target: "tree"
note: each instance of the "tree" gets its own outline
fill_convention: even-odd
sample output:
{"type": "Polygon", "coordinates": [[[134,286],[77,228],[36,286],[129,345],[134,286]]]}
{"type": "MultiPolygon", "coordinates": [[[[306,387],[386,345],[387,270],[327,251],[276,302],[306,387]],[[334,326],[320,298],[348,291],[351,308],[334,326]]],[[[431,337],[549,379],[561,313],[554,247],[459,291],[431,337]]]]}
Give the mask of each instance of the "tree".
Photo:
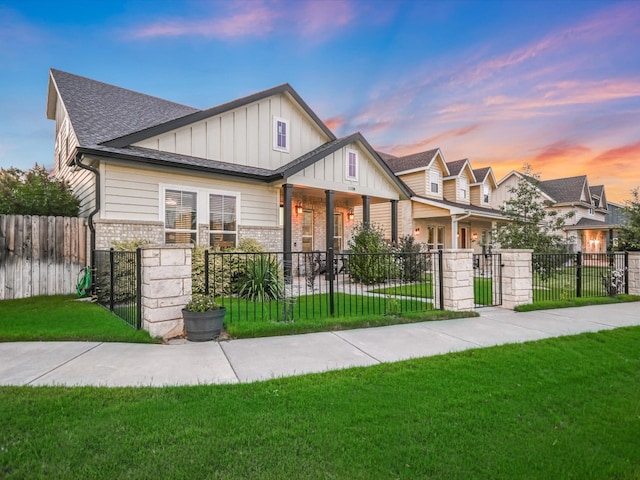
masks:
{"type": "Polygon", "coordinates": [[[624,213],[627,221],[626,225],[620,227],[618,235],[619,243],[619,249],[623,250],[640,251],[640,192],[638,187],[637,187],[631,191],[632,199],[625,201],[624,213]]]}
{"type": "Polygon", "coordinates": [[[37,164],[27,172],[14,167],[6,169],[0,169],[0,214],[34,215],[53,216],[78,216],[80,201],[73,193],[68,184],[61,180],[51,177],[45,168],[37,164]]]}
{"type": "Polygon", "coordinates": [[[510,222],[499,226],[493,233],[494,239],[503,248],[520,249],[524,248],[533,249],[535,253],[550,252],[561,252],[566,250],[566,245],[562,237],[559,233],[564,226],[567,219],[573,216],[573,212],[563,215],[554,210],[547,209],[541,198],[538,187],[540,183],[539,174],[531,174],[531,165],[524,165],[523,174],[516,185],[508,190],[512,197],[500,207],[501,214],[510,222]]]}

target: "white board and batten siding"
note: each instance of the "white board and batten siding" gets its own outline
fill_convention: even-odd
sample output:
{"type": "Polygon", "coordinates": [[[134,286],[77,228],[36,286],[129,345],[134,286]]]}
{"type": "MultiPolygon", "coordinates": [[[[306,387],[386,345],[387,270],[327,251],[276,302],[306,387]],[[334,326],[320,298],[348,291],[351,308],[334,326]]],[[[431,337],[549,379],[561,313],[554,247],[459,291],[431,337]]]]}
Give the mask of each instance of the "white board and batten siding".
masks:
{"type": "Polygon", "coordinates": [[[288,181],[297,185],[307,186],[325,190],[329,189],[341,192],[348,192],[360,195],[368,195],[372,197],[393,200],[399,199],[398,188],[375,160],[370,157],[365,150],[361,149],[357,144],[350,144],[336,151],[299,172],[291,176],[288,181]],[[356,180],[347,178],[347,156],[349,151],[356,151],[358,155],[358,172],[356,180]]]}
{"type": "Polygon", "coordinates": [[[162,217],[162,188],[166,186],[203,191],[234,193],[240,197],[239,213],[241,225],[250,226],[278,226],[280,198],[280,189],[256,182],[229,181],[198,173],[184,174],[162,169],[148,169],[137,167],[133,168],[126,165],[106,162],[101,165],[102,189],[102,196],[105,200],[101,213],[101,220],[164,221],[162,217]]]}
{"type": "Polygon", "coordinates": [[[242,165],[246,165],[273,170],[282,166],[325,143],[329,140],[324,132],[298,107],[284,94],[278,94],[175,130],[138,142],[133,145],[149,149],[181,154],[242,165]],[[273,149],[273,135],[274,121],[276,117],[288,121],[289,153],[273,149]]]}
{"type": "Polygon", "coordinates": [[[42,295],[74,294],[79,272],[88,264],[89,258],[87,251],[88,231],[86,219],[71,217],[60,217],[0,215],[0,300],[23,298],[42,295]]]}

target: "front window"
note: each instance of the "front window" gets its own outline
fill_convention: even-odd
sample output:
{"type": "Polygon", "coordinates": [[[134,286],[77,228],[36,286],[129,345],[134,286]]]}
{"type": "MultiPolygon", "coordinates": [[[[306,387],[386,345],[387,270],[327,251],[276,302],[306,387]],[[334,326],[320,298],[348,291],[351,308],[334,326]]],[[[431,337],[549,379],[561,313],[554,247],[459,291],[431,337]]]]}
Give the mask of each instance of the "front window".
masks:
{"type": "Polygon", "coordinates": [[[358,176],[358,157],[357,152],[348,150],[347,153],[347,179],[353,180],[357,180],[358,176]]]}
{"type": "Polygon", "coordinates": [[[167,189],[165,192],[165,243],[190,243],[195,244],[197,237],[197,194],[194,192],[167,189]]]}
{"type": "Polygon", "coordinates": [[[305,209],[302,215],[302,252],[311,252],[313,249],[313,210],[305,209]]]}
{"type": "Polygon", "coordinates": [[[427,226],[427,246],[429,250],[438,250],[444,248],[444,226],[427,226]]]}
{"type": "Polygon", "coordinates": [[[334,252],[341,252],[343,248],[343,213],[338,213],[334,215],[334,239],[333,244],[334,252]]]}
{"type": "Polygon", "coordinates": [[[490,201],[490,189],[488,185],[483,185],[483,203],[488,204],[490,201]]]}
{"type": "Polygon", "coordinates": [[[465,178],[460,178],[459,181],[459,198],[462,199],[467,199],[468,183],[467,179],[465,178]]]}
{"type": "Polygon", "coordinates": [[[443,226],[438,226],[437,228],[436,245],[437,249],[444,249],[444,237],[445,231],[443,226]]]}
{"type": "Polygon", "coordinates": [[[236,247],[237,232],[236,209],[236,197],[228,195],[209,194],[209,226],[210,246],[218,248],[221,250],[236,247]]]}
{"type": "Polygon", "coordinates": [[[440,172],[438,171],[431,171],[430,174],[430,189],[431,193],[439,193],[440,177],[440,172]]]}
{"type": "Polygon", "coordinates": [[[274,117],[273,149],[284,152],[289,152],[289,122],[285,119],[277,117],[274,117]]]}

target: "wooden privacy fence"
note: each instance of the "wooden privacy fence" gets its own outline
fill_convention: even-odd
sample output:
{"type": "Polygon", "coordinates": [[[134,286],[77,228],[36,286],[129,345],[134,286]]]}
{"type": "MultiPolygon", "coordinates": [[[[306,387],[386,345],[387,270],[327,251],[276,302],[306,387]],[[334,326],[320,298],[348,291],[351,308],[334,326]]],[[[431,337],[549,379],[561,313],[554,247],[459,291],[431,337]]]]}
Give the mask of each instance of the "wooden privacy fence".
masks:
{"type": "Polygon", "coordinates": [[[75,292],[78,274],[88,263],[89,259],[87,246],[88,230],[86,219],[71,217],[0,215],[0,299],[24,298],[39,295],[69,294],[75,292]]]}

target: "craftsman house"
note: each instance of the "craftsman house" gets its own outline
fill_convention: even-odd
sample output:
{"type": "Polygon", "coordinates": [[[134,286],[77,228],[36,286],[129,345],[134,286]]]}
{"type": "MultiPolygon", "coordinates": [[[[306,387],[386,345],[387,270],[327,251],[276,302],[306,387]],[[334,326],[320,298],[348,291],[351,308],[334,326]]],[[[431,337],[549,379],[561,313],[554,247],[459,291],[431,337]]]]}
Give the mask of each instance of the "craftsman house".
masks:
{"type": "MultiPolygon", "coordinates": [[[[345,248],[355,221],[354,210],[357,206],[364,221],[369,221],[371,208],[384,203],[397,219],[397,202],[410,200],[411,192],[359,132],[338,139],[290,85],[286,84],[204,110],[178,104],[54,69],[49,76],[47,118],[55,121],[55,175],[68,181],[81,200],[82,215],[89,217],[93,246],[100,249],[109,248],[115,240],[145,239],[154,243],[194,243],[222,249],[237,245],[242,238],[254,238],[270,251],[300,251],[323,250],[332,244],[337,251],[345,248]]],[[[397,221],[389,230],[391,239],[398,239],[397,221]]],[[[445,164],[439,166],[449,175],[445,164]]]]}
{"type": "MultiPolygon", "coordinates": [[[[426,244],[429,249],[456,248],[472,248],[477,253],[486,253],[492,246],[491,231],[498,221],[504,220],[499,211],[491,207],[491,201],[496,182],[491,166],[473,170],[468,159],[446,162],[440,148],[401,157],[384,154],[380,154],[390,168],[412,191],[411,200],[400,201],[399,212],[403,234],[413,234],[417,240],[426,244]]],[[[372,207],[372,221],[385,225],[389,224],[392,217],[389,206],[382,204],[372,207]]]]}
{"type": "MultiPolygon", "coordinates": [[[[590,187],[586,175],[541,181],[537,185],[541,201],[545,204],[546,208],[555,210],[562,214],[573,212],[573,216],[566,221],[563,233],[567,243],[573,251],[580,251],[586,254],[607,252],[613,245],[614,239],[614,232],[617,227],[610,218],[604,185],[590,187]]],[[[516,186],[519,181],[527,180],[529,178],[518,172],[513,171],[498,182],[498,187],[494,195],[494,205],[499,205],[509,199],[511,194],[509,190],[516,186]]]]}

